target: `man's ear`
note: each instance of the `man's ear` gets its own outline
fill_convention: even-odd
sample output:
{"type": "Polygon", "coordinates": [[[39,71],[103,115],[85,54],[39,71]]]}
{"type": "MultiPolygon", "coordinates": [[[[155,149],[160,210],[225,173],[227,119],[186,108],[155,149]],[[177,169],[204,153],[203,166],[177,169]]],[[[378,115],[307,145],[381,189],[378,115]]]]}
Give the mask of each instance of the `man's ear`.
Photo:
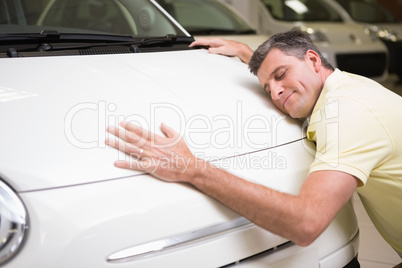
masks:
{"type": "Polygon", "coordinates": [[[322,65],[321,60],[319,56],[315,51],[311,50],[307,50],[306,55],[306,60],[310,61],[311,62],[314,69],[317,73],[320,70],[322,65]]]}

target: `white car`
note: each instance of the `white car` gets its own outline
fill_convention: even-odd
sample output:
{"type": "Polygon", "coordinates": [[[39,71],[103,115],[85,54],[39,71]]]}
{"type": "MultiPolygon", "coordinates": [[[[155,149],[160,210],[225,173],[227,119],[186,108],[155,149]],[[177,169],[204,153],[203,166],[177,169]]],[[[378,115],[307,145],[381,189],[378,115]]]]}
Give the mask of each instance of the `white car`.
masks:
{"type": "Polygon", "coordinates": [[[342,70],[366,76],[374,79],[378,81],[384,81],[388,75],[388,52],[386,46],[377,38],[373,38],[365,33],[363,27],[355,23],[343,21],[341,16],[324,0],[291,0],[287,1],[281,0],[220,0],[230,3],[257,27],[258,32],[270,35],[296,27],[308,33],[325,57],[331,62],[333,66],[342,70]]]}
{"type": "Polygon", "coordinates": [[[381,39],[388,48],[390,61],[389,66],[389,72],[399,76],[399,82],[402,83],[402,22],[398,21],[390,12],[374,0],[367,1],[365,0],[327,0],[333,7],[341,15],[343,20],[358,23],[366,27],[367,34],[373,35],[381,39]]]}
{"type": "Polygon", "coordinates": [[[314,147],[305,139],[302,122],[284,116],[274,107],[254,76],[249,73],[246,65],[232,58],[210,54],[206,50],[187,48],[194,39],[154,1],[144,0],[103,1],[99,0],[52,0],[47,2],[36,0],[9,0],[6,11],[2,8],[0,56],[0,115],[0,266],[6,268],[171,267],[293,267],[301,264],[307,267],[354,267],[357,263],[359,232],[356,218],[350,201],[339,213],[325,232],[310,246],[302,247],[260,228],[221,204],[185,184],[166,183],[148,174],[115,168],[113,162],[118,159],[130,159],[125,155],[105,146],[106,127],[126,120],[160,134],[159,127],[162,121],[182,134],[194,154],[249,180],[292,194],[297,194],[314,156],[314,147]]]}
{"type": "Polygon", "coordinates": [[[239,12],[235,8],[228,4],[217,0],[155,0],[196,39],[201,38],[207,38],[218,37],[233,40],[247,44],[251,49],[256,50],[260,44],[267,40],[269,36],[265,34],[258,34],[254,26],[239,12]]]}

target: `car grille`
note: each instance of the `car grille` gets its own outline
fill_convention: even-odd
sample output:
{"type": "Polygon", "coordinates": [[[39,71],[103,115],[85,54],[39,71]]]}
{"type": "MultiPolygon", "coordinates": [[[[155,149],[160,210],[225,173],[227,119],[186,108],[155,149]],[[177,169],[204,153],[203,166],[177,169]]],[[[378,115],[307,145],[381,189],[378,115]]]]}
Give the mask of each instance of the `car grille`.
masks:
{"type": "Polygon", "coordinates": [[[111,48],[113,49],[107,48],[103,49],[97,48],[95,49],[87,49],[79,50],[80,55],[94,55],[113,54],[123,54],[132,52],[128,49],[130,48],[111,48]]]}
{"type": "Polygon", "coordinates": [[[194,48],[189,48],[187,44],[186,46],[163,47],[158,46],[158,47],[141,47],[129,48],[131,47],[124,48],[126,47],[118,48],[99,48],[83,49],[79,50],[79,54],[82,55],[92,55],[113,54],[138,53],[143,53],[164,52],[175,51],[186,50],[190,50],[194,48]]]}
{"type": "Polygon", "coordinates": [[[387,68],[387,58],[385,53],[363,53],[359,54],[340,54],[336,55],[337,67],[343,71],[357,74],[368,77],[378,77],[383,75],[387,68]]]}

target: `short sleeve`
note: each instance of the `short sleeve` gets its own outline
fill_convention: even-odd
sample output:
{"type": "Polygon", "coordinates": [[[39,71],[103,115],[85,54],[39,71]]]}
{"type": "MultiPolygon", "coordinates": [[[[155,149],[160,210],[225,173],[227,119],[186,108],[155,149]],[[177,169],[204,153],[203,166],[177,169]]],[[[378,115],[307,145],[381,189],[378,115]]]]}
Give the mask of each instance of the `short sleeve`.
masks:
{"type": "Polygon", "coordinates": [[[360,186],[365,184],[372,170],[383,163],[390,154],[392,150],[389,136],[386,130],[375,114],[367,107],[357,100],[344,97],[345,98],[327,99],[326,103],[311,116],[310,123],[307,130],[307,134],[308,138],[316,142],[316,152],[315,159],[310,168],[310,172],[321,170],[333,170],[342,171],[357,177],[360,181],[360,186]]]}

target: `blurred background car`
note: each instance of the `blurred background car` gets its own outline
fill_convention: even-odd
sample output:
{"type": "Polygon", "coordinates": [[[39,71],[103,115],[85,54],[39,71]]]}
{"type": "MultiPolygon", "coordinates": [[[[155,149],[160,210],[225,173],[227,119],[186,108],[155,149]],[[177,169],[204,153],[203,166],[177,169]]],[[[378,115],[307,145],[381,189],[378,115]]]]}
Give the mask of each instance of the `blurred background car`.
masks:
{"type": "Polygon", "coordinates": [[[263,230],[218,202],[187,185],[163,182],[146,173],[119,169],[112,164],[116,159],[134,161],[130,156],[106,147],[104,140],[108,137],[105,130],[108,125],[117,126],[123,119],[162,135],[159,127],[163,121],[184,136],[189,147],[196,156],[247,179],[290,194],[297,194],[314,156],[314,147],[305,138],[302,121],[287,118],[275,108],[256,78],[248,72],[246,65],[232,58],[210,54],[204,49],[188,48],[194,38],[153,0],[3,0],[0,21],[0,67],[2,78],[0,82],[0,149],[0,265],[5,268],[110,267],[187,267],[258,266],[281,267],[299,263],[311,267],[340,267],[356,265],[359,240],[359,232],[354,211],[350,202],[341,210],[326,231],[309,247],[300,247],[288,240],[263,230]]]}
{"type": "Polygon", "coordinates": [[[160,5],[192,35],[197,39],[201,37],[207,38],[216,37],[220,37],[241,42],[247,44],[250,48],[254,50],[261,44],[269,38],[269,36],[265,34],[258,34],[255,28],[246,18],[230,5],[216,0],[156,0],[160,5]]]}
{"type": "Polygon", "coordinates": [[[365,34],[362,26],[355,23],[344,21],[337,11],[332,8],[326,1],[318,0],[293,0],[289,1],[281,0],[222,0],[232,5],[248,19],[257,29],[259,33],[264,33],[270,35],[297,27],[309,34],[314,42],[326,58],[336,67],[342,70],[366,76],[374,79],[378,81],[382,81],[386,79],[388,75],[388,51],[386,47],[378,38],[374,38],[365,34]]]}
{"type": "Polygon", "coordinates": [[[338,10],[344,21],[352,21],[364,25],[368,34],[377,37],[384,42],[389,51],[390,62],[389,63],[389,73],[397,75],[399,79],[397,83],[402,84],[402,22],[397,19],[391,12],[374,0],[331,0],[334,8],[338,10]]]}

